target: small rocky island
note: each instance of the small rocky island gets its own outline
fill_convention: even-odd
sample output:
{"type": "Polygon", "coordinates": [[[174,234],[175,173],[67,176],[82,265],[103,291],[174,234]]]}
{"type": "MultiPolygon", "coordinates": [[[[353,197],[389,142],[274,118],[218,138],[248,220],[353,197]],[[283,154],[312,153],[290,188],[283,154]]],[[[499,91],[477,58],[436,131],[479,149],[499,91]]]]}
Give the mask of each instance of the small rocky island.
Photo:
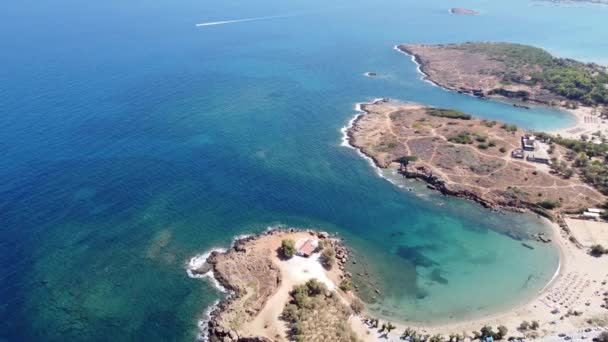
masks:
{"type": "Polygon", "coordinates": [[[210,274],[230,293],[210,314],[209,319],[201,324],[203,340],[227,342],[244,341],[252,342],[281,341],[359,341],[355,331],[364,331],[360,320],[349,319],[363,310],[363,305],[352,293],[350,275],[344,269],[349,253],[339,240],[324,232],[290,229],[273,229],[259,235],[236,240],[228,251],[212,251],[204,264],[189,271],[196,275],[210,274]]]}
{"type": "Polygon", "coordinates": [[[412,104],[393,103],[381,100],[370,104],[362,105],[361,109],[365,112],[356,119],[348,132],[350,143],[372,159],[381,168],[395,168],[406,177],[424,180],[433,188],[443,193],[473,200],[489,207],[525,208],[548,215],[557,212],[576,212],[586,208],[599,206],[605,202],[605,196],[573,174],[563,174],[573,162],[569,157],[573,153],[563,146],[553,143],[548,135],[525,131],[515,126],[494,121],[476,119],[462,112],[412,104]]]}
{"type": "Polygon", "coordinates": [[[451,14],[468,15],[476,15],[480,13],[474,10],[463,8],[451,8],[450,11],[451,14]]]}
{"type": "Polygon", "coordinates": [[[568,59],[554,57],[542,49],[519,44],[507,43],[493,43],[482,42],[476,43],[437,45],[405,44],[397,47],[400,51],[413,56],[428,80],[447,89],[480,97],[508,98],[523,101],[572,109],[581,106],[593,106],[604,108],[608,103],[608,74],[605,67],[591,63],[584,63],[568,59]]]}
{"type": "Polygon", "coordinates": [[[584,4],[586,3],[591,4],[608,5],[608,0],[536,0],[539,1],[548,2],[552,3],[563,4],[584,4]]]}

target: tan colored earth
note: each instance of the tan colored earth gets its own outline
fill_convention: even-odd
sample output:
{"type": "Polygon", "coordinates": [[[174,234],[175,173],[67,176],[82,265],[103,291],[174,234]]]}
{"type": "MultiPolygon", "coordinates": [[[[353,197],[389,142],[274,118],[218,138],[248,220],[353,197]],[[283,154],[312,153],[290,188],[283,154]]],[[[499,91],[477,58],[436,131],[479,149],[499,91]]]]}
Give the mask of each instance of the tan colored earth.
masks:
{"type": "MultiPolygon", "coordinates": [[[[569,212],[599,205],[605,202],[605,196],[580,180],[576,175],[569,179],[550,173],[548,165],[511,158],[511,150],[521,147],[521,137],[528,132],[518,128],[512,132],[505,129],[502,123],[474,119],[466,120],[432,116],[427,113],[429,107],[420,105],[377,102],[362,106],[365,113],[358,118],[349,131],[350,143],[372,158],[380,168],[397,167],[407,177],[423,179],[445,193],[475,200],[485,205],[526,208],[537,207],[542,202],[551,201],[559,204],[558,211],[569,212]],[[463,144],[450,141],[463,132],[470,136],[471,143],[463,144]],[[415,156],[416,160],[405,164],[397,160],[409,156],[415,156]]],[[[559,159],[567,152],[565,148],[555,145],[552,156],[559,159]]]]}

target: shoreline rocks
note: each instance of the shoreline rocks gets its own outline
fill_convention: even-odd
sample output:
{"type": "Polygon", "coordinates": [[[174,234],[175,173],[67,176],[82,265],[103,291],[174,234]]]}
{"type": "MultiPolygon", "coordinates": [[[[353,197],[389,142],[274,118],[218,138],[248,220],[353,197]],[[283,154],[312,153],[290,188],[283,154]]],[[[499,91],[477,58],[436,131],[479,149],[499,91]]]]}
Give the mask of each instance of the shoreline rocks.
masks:
{"type": "MultiPolygon", "coordinates": [[[[201,275],[211,272],[216,281],[228,291],[228,295],[223,298],[209,314],[209,319],[201,324],[202,335],[201,339],[216,342],[273,342],[269,338],[261,336],[252,337],[240,336],[239,331],[232,328],[253,319],[262,309],[267,301],[278,289],[281,283],[281,276],[279,268],[274,264],[267,250],[262,251],[254,245],[260,239],[275,235],[294,233],[307,233],[320,239],[331,241],[336,251],[336,260],[343,272],[349,253],[348,248],[337,238],[333,238],[329,233],[310,229],[284,228],[273,228],[259,234],[235,239],[229,249],[225,251],[214,251],[210,253],[205,263],[196,269],[190,270],[193,274],[201,275]],[[247,297],[246,306],[238,302],[247,297]],[[251,288],[250,283],[256,283],[255,289],[251,288]]],[[[344,277],[351,276],[345,272],[344,277]]]]}

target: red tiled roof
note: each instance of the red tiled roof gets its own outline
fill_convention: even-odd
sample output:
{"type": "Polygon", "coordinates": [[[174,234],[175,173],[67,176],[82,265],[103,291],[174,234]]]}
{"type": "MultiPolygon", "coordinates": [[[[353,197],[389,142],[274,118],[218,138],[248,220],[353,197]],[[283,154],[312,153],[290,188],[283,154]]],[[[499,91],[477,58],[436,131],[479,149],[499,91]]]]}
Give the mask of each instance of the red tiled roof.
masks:
{"type": "Polygon", "coordinates": [[[313,240],[309,239],[298,249],[298,253],[307,256],[309,256],[315,251],[316,247],[314,244],[313,240]]]}

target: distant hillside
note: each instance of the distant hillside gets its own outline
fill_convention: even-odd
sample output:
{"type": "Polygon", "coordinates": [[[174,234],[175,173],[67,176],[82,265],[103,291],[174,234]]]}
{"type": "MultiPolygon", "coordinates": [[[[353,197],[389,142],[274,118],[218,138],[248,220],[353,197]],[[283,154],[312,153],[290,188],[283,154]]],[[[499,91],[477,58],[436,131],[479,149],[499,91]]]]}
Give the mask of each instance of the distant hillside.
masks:
{"type": "Polygon", "coordinates": [[[483,42],[445,45],[400,45],[399,49],[414,56],[430,80],[449,89],[473,94],[477,96],[499,96],[540,103],[569,107],[581,105],[589,106],[608,105],[608,74],[605,67],[591,63],[584,63],[570,59],[558,58],[541,49],[525,45],[508,43],[489,43],[483,42]]]}

